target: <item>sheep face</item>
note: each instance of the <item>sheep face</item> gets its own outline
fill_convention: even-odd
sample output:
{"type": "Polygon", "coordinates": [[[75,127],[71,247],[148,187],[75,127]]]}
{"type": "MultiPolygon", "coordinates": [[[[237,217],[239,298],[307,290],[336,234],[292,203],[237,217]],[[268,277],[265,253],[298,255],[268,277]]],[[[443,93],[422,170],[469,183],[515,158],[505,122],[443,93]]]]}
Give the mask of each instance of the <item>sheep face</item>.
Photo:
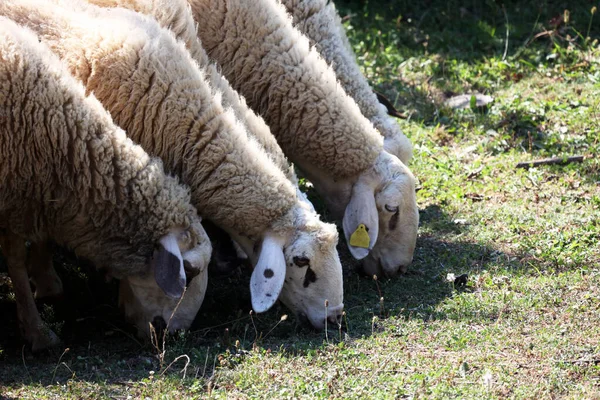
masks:
{"type": "Polygon", "coordinates": [[[121,280],[119,302],[124,311],[126,318],[136,326],[140,336],[149,336],[151,322],[157,331],[167,328],[171,332],[181,329],[189,329],[203,301],[207,285],[207,266],[210,258],[211,248],[210,242],[198,220],[187,230],[175,229],[160,240],[159,250],[156,251],[148,274],[126,276],[121,280]],[[170,254],[180,255],[179,265],[171,270],[159,272],[163,267],[157,264],[163,243],[170,254]],[[181,280],[186,287],[183,293],[183,299],[176,286],[181,285],[181,280]]]}
{"type": "MultiPolygon", "coordinates": [[[[265,312],[279,299],[301,319],[308,321],[315,329],[323,329],[327,318],[332,324],[340,319],[343,307],[343,294],[342,269],[336,247],[338,240],[337,230],[334,225],[321,222],[310,203],[302,195],[297,204],[284,219],[293,222],[293,229],[284,229],[285,233],[268,232],[263,239],[250,283],[253,309],[257,312],[265,312]]],[[[257,254],[251,251],[251,259],[256,259],[257,254]]],[[[246,244],[245,248],[254,248],[246,244]]]]}
{"type": "Polygon", "coordinates": [[[374,204],[377,210],[378,226],[377,240],[363,261],[363,270],[367,275],[392,276],[399,272],[404,273],[412,260],[416,242],[419,217],[415,193],[415,179],[406,166],[394,156],[382,152],[374,168],[375,175],[368,178],[379,182],[374,192],[374,204]]]}
{"type": "Polygon", "coordinates": [[[315,329],[323,329],[326,325],[326,320],[331,324],[337,324],[341,319],[343,307],[343,283],[342,268],[336,246],[339,239],[335,225],[322,223],[315,218],[304,231],[300,230],[284,249],[285,260],[287,265],[285,282],[279,299],[302,320],[307,320],[315,329]]]}

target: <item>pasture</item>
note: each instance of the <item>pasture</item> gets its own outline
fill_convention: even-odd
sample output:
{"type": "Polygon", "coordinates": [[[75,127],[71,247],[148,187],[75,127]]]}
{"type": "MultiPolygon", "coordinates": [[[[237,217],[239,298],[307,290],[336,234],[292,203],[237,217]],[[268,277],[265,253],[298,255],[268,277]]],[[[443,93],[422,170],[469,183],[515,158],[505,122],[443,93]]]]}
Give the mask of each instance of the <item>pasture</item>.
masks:
{"type": "MultiPolygon", "coordinates": [[[[66,342],[58,351],[32,356],[19,340],[13,299],[4,266],[0,262],[0,399],[111,398],[600,398],[600,119],[600,4],[597,0],[476,2],[472,1],[337,0],[337,4],[358,61],[374,88],[385,95],[406,118],[397,120],[414,145],[414,158],[409,166],[418,179],[419,235],[414,260],[407,274],[391,279],[360,276],[342,238],[338,247],[345,270],[344,292],[345,314],[341,326],[330,326],[327,332],[314,332],[300,326],[282,305],[263,315],[250,314],[247,268],[229,277],[210,278],[206,299],[191,331],[151,344],[140,343],[119,315],[114,284],[104,285],[85,264],[64,253],[56,254],[55,263],[66,284],[67,300],[42,307],[44,317],[66,342]],[[479,108],[470,97],[466,108],[451,108],[446,101],[455,96],[476,93],[492,96],[494,101],[479,108]],[[516,168],[518,162],[583,155],[584,161],[516,168]]],[[[303,186],[326,220],[327,212],[307,181],[303,186]]]]}

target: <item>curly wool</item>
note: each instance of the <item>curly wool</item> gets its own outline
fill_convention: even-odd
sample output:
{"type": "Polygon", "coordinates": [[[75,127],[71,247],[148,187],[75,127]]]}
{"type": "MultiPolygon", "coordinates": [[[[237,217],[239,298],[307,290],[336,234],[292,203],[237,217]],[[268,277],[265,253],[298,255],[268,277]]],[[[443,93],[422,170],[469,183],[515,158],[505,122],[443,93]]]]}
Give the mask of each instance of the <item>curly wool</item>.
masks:
{"type": "Polygon", "coordinates": [[[0,17],[0,183],[0,225],[23,237],[39,241],[50,237],[99,265],[109,266],[116,277],[147,272],[147,261],[154,249],[154,243],[174,228],[188,228],[197,214],[191,205],[189,191],[174,178],[165,175],[159,159],[151,158],[116,126],[102,106],[93,96],[86,97],[84,90],[50,50],[39,42],[35,35],[5,18],[0,17]]]}
{"type": "Polygon", "coordinates": [[[338,178],[356,176],[371,166],[383,148],[382,138],[337,81],[335,73],[314,49],[310,48],[309,41],[294,27],[283,6],[272,0],[241,1],[237,0],[189,0],[195,20],[198,24],[198,34],[210,57],[216,60],[234,88],[244,95],[250,106],[265,119],[286,155],[297,164],[310,164],[321,170],[329,171],[338,178]]]}
{"type": "Polygon", "coordinates": [[[197,35],[197,29],[187,0],[86,0],[92,4],[103,7],[123,7],[154,18],[162,27],[171,30],[175,35],[177,39],[184,42],[192,57],[206,73],[206,78],[216,94],[222,97],[222,103],[224,107],[232,109],[237,119],[246,129],[249,135],[249,139],[257,142],[276,165],[283,171],[293,184],[297,185],[297,178],[293,168],[288,162],[271,131],[262,118],[255,113],[247,104],[243,96],[233,89],[227,80],[220,72],[217,66],[210,60],[197,35]]]}
{"type": "Polygon", "coordinates": [[[56,1],[53,7],[41,6],[37,0],[7,1],[0,4],[0,13],[32,28],[70,67],[73,74],[83,82],[88,92],[93,92],[111,114],[117,124],[148,151],[162,158],[167,169],[179,175],[191,188],[193,202],[200,214],[207,217],[229,232],[238,233],[256,240],[278,219],[288,212],[296,202],[295,189],[279,169],[275,167],[256,144],[248,140],[247,133],[231,110],[224,110],[198,66],[191,58],[183,43],[178,43],[171,32],[162,28],[153,20],[124,9],[103,9],[75,1],[56,1]]]}
{"type": "Polygon", "coordinates": [[[294,25],[310,39],[311,45],[315,46],[335,71],[338,79],[348,94],[353,97],[362,112],[386,138],[386,150],[390,151],[407,165],[412,156],[412,146],[396,122],[388,115],[385,107],[378,100],[366,79],[360,70],[333,2],[329,0],[281,0],[293,18],[294,25]],[[388,148],[387,142],[395,143],[395,148],[388,148]]]}

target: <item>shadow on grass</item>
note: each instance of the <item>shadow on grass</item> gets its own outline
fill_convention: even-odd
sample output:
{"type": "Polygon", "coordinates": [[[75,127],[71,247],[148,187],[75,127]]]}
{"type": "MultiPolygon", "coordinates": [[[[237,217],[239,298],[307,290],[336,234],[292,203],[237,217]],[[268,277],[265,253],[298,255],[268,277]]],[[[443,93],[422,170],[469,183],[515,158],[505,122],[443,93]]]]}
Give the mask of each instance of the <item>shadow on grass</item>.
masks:
{"type": "MultiPolygon", "coordinates": [[[[456,287],[446,280],[447,273],[475,275],[484,270],[516,270],[521,268],[517,257],[501,252],[492,245],[469,242],[463,238],[470,230],[469,226],[455,220],[438,205],[430,205],[421,210],[421,230],[414,261],[407,275],[378,281],[352,273],[345,277],[345,294],[346,316],[340,329],[330,329],[327,335],[296,326],[295,318],[280,319],[289,312],[278,303],[271,312],[261,315],[250,315],[248,283],[251,271],[241,268],[231,275],[210,280],[205,301],[191,331],[182,336],[171,337],[166,344],[166,362],[161,365],[155,349],[148,345],[142,346],[131,336],[132,330],[128,328],[119,315],[116,305],[116,294],[103,286],[86,288],[76,260],[61,253],[54,259],[67,289],[73,285],[77,288],[70,296],[72,314],[63,316],[65,322],[60,334],[66,344],[58,351],[33,357],[22,345],[16,334],[16,320],[13,303],[5,296],[6,288],[1,288],[0,307],[7,326],[14,328],[0,330],[0,382],[8,386],[62,384],[71,379],[110,385],[124,385],[143,384],[152,369],[158,376],[177,356],[185,354],[190,358],[191,366],[188,375],[206,378],[219,366],[231,367],[242,360],[255,345],[273,352],[283,352],[288,356],[304,356],[318,350],[325,341],[332,343],[353,338],[368,337],[378,332],[379,326],[373,318],[399,317],[426,322],[431,318],[444,318],[436,307],[457,292],[473,290],[471,281],[464,287],[456,287]],[[66,270],[76,277],[65,279],[66,270]],[[103,291],[100,302],[94,293],[103,291]],[[62,353],[67,346],[71,351],[62,353]]],[[[183,367],[181,360],[177,366],[169,369],[165,374],[179,378],[183,367]]],[[[344,261],[348,255],[343,242],[338,248],[344,261]]]]}
{"type": "MultiPolygon", "coordinates": [[[[377,282],[354,273],[348,273],[345,279],[346,317],[340,329],[330,329],[327,335],[297,325],[292,315],[282,322],[281,316],[290,312],[278,303],[271,312],[261,315],[250,314],[249,289],[250,270],[241,267],[231,275],[210,280],[205,301],[190,332],[181,337],[170,337],[165,346],[167,363],[185,353],[194,366],[207,365],[202,371],[201,377],[217,367],[217,355],[243,354],[240,349],[252,349],[254,345],[292,355],[300,356],[319,348],[326,340],[332,342],[371,335],[373,331],[373,316],[384,317],[400,315],[426,320],[433,307],[453,293],[452,284],[445,282],[445,272],[471,274],[484,268],[497,254],[494,248],[453,240],[469,227],[458,225],[436,205],[422,210],[421,217],[424,234],[420,236],[414,263],[407,275],[377,282]]],[[[17,332],[15,305],[8,294],[8,287],[0,287],[0,305],[6,329],[0,330],[0,383],[14,387],[33,384],[46,385],[73,379],[105,384],[120,385],[148,379],[149,370],[163,371],[166,365],[161,365],[155,348],[140,344],[120,315],[116,302],[116,286],[102,283],[101,277],[86,274],[93,274],[87,266],[67,252],[59,251],[54,258],[55,265],[64,282],[67,301],[42,312],[62,338],[65,345],[53,352],[34,356],[23,346],[17,332]],[[63,354],[65,348],[71,349],[63,354]]],[[[343,260],[350,260],[343,242],[338,249],[343,260]]],[[[178,376],[181,365],[166,372],[178,376]]]]}

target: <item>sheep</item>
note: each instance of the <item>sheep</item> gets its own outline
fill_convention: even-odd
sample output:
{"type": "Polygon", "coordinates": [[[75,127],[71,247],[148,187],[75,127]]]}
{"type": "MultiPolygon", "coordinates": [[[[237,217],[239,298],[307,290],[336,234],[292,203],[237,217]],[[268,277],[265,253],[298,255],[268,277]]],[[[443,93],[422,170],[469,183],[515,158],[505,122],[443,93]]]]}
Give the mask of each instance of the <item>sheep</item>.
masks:
{"type": "MultiPolygon", "coordinates": [[[[272,160],[286,175],[295,187],[299,199],[314,209],[305,194],[299,189],[298,182],[294,169],[288,162],[281,149],[262,118],[254,113],[246,104],[245,99],[237,93],[219,71],[216,65],[210,61],[196,34],[196,29],[189,5],[186,0],[87,0],[92,4],[103,7],[124,7],[154,18],[163,27],[169,29],[174,33],[177,39],[183,41],[193,58],[206,72],[206,77],[210,84],[222,97],[223,106],[230,107],[251,138],[255,140],[272,160]]],[[[247,259],[247,256],[236,242],[231,240],[227,234],[215,227],[211,227],[210,237],[213,242],[213,256],[211,262],[211,273],[222,274],[228,274],[237,263],[230,263],[231,256],[226,253],[233,250],[239,259],[247,259]]]]}
{"type": "Polygon", "coordinates": [[[198,24],[198,35],[209,56],[217,62],[231,85],[243,95],[250,106],[264,118],[287,157],[301,169],[324,199],[332,213],[341,219],[348,247],[354,258],[363,259],[363,270],[368,274],[393,275],[399,271],[404,272],[412,260],[417,237],[418,215],[415,192],[415,180],[409,169],[397,158],[384,150],[382,137],[338,83],[334,72],[314,49],[310,49],[309,40],[293,27],[291,19],[281,4],[272,0],[245,2],[237,0],[188,0],[195,20],[198,24]]]}
{"type": "MultiPolygon", "coordinates": [[[[183,41],[195,61],[206,70],[210,85],[223,95],[223,105],[232,109],[238,119],[244,126],[250,136],[257,141],[273,161],[286,175],[295,187],[299,199],[312,209],[314,208],[304,193],[299,189],[298,180],[293,167],[289,163],[263,119],[252,111],[246,104],[245,99],[237,93],[219,71],[217,67],[209,58],[197,37],[195,23],[192,16],[190,7],[186,0],[86,0],[92,4],[103,7],[124,7],[149,16],[153,18],[163,27],[171,30],[175,35],[177,39],[183,41]]],[[[219,262],[220,255],[217,251],[213,258],[216,265],[213,272],[222,273],[229,273],[231,264],[219,262]]],[[[248,258],[234,241],[233,246],[237,256],[243,259],[248,258]]],[[[211,232],[211,240],[219,237],[223,240],[227,240],[227,235],[221,235],[211,232]]],[[[220,246],[216,245],[214,251],[220,246]]]]}
{"type": "Polygon", "coordinates": [[[412,145],[408,139],[403,133],[395,120],[388,115],[386,107],[380,103],[365,77],[361,72],[333,2],[329,0],[281,0],[283,4],[291,15],[295,26],[310,39],[311,44],[317,47],[319,52],[335,71],[337,77],[347,94],[354,98],[364,116],[369,119],[384,137],[384,147],[388,152],[397,156],[407,166],[412,156],[412,145]]]}
{"type": "MultiPolygon", "coordinates": [[[[58,337],[44,325],[35,306],[26,268],[25,238],[39,244],[51,239],[70,248],[78,255],[106,268],[111,276],[121,279],[122,285],[145,295],[144,287],[148,287],[155,295],[151,302],[167,314],[138,314],[134,306],[126,309],[130,316],[135,316],[138,329],[148,331],[148,321],[171,316],[179,299],[186,309],[197,309],[202,301],[206,284],[206,269],[211,250],[209,241],[201,225],[201,221],[190,201],[189,189],[178,183],[178,179],[164,174],[161,159],[151,158],[113,123],[108,113],[93,96],[86,96],[82,85],[76,81],[48,47],[42,44],[34,33],[4,17],[0,17],[0,182],[0,246],[6,258],[16,297],[18,315],[24,338],[38,351],[58,344],[58,337]],[[196,275],[193,296],[185,296],[186,274],[196,275]]],[[[176,325],[189,325],[190,321],[178,311],[171,321],[176,325]]],[[[145,301],[139,294],[134,294],[135,301],[145,301]]]]}
{"type": "Polygon", "coordinates": [[[192,200],[199,213],[223,229],[240,244],[255,266],[250,281],[252,305],[256,312],[265,312],[279,299],[299,316],[304,314],[315,328],[323,329],[326,318],[337,322],[341,317],[343,298],[342,270],[336,248],[338,239],[335,225],[323,223],[312,209],[297,198],[294,186],[245,130],[232,111],[224,109],[218,96],[207,82],[205,71],[194,62],[184,44],[176,41],[172,32],[160,27],[154,20],[126,9],[105,9],[75,1],[54,1],[52,7],[42,6],[36,0],[4,1],[0,6],[0,15],[5,15],[35,30],[43,41],[70,67],[72,74],[82,81],[88,92],[93,92],[121,127],[148,151],[162,158],[167,170],[178,175],[191,188],[192,200]],[[106,33],[106,25],[111,27],[110,34],[106,33]],[[326,299],[330,306],[324,307],[326,299]]]}

